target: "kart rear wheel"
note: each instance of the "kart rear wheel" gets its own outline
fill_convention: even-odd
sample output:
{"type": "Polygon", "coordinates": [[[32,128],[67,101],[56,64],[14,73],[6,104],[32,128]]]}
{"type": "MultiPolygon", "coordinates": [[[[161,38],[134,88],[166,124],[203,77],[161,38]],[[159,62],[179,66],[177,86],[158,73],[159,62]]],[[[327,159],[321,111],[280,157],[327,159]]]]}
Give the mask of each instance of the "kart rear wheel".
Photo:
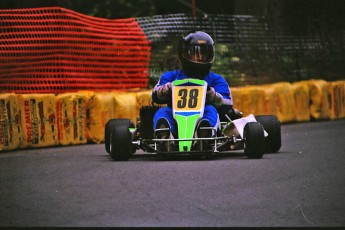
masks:
{"type": "Polygon", "coordinates": [[[250,122],[245,125],[243,137],[244,137],[244,149],[245,155],[249,158],[256,159],[261,159],[264,153],[264,138],[265,140],[263,126],[258,122],[250,122]]]}
{"type": "Polygon", "coordinates": [[[131,156],[133,152],[132,149],[132,135],[129,129],[132,125],[131,121],[128,119],[113,119],[113,120],[109,126],[109,152],[113,160],[118,161],[124,161],[128,160],[131,156]]]}
{"type": "Polygon", "coordinates": [[[258,116],[255,116],[256,120],[262,124],[264,129],[268,134],[268,135],[265,139],[265,152],[268,153],[274,153],[278,152],[281,147],[281,124],[277,117],[274,115],[262,115],[258,116]]]}

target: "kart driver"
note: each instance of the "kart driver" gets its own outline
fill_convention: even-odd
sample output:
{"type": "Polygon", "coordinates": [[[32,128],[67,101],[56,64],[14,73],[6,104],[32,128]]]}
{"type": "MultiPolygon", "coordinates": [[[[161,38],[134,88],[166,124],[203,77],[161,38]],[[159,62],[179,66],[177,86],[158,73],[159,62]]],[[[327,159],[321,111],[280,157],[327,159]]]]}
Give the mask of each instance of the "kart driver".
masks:
{"type": "Polygon", "coordinates": [[[182,68],[178,70],[164,72],[160,78],[152,93],[152,100],[158,104],[167,104],[168,106],[160,108],[154,115],[154,129],[169,128],[170,132],[157,132],[157,138],[170,138],[177,137],[176,123],[172,114],[172,107],[171,90],[173,81],[188,78],[193,78],[205,80],[208,85],[206,96],[206,102],[203,117],[197,125],[195,137],[212,137],[214,134],[211,129],[200,129],[200,127],[219,127],[220,122],[219,115],[229,114],[232,119],[236,117],[241,117],[240,112],[233,108],[233,103],[230,89],[224,78],[220,75],[210,71],[215,58],[215,45],[213,40],[210,35],[202,31],[194,31],[189,33],[179,41],[178,56],[182,68]]]}

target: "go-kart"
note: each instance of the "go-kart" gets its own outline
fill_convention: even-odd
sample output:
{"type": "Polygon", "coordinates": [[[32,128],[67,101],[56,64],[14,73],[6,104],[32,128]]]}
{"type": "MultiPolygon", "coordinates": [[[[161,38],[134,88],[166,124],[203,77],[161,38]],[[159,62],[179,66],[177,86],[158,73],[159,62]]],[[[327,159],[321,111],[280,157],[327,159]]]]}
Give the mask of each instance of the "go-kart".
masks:
{"type": "Polygon", "coordinates": [[[211,158],[218,153],[234,150],[244,150],[245,155],[249,158],[261,158],[265,153],[272,152],[270,153],[278,152],[281,146],[281,134],[280,123],[276,116],[272,115],[266,115],[256,116],[252,115],[236,119],[232,119],[225,113],[225,120],[221,118],[219,127],[215,128],[209,127],[204,127],[204,129],[212,129],[214,134],[212,137],[204,138],[195,136],[197,125],[203,115],[206,100],[207,82],[197,79],[184,79],[182,80],[175,80],[172,85],[172,104],[173,116],[176,122],[178,137],[167,139],[157,138],[157,133],[165,130],[159,129],[154,130],[153,125],[153,119],[155,112],[161,107],[156,105],[144,106],[140,108],[140,116],[137,120],[136,127],[130,119],[111,119],[106,123],[104,136],[105,138],[105,149],[115,161],[123,161],[127,160],[135,154],[136,150],[140,149],[148,153],[158,155],[199,155],[204,158],[211,158]],[[174,143],[175,149],[163,148],[159,147],[168,144],[174,143]]]}

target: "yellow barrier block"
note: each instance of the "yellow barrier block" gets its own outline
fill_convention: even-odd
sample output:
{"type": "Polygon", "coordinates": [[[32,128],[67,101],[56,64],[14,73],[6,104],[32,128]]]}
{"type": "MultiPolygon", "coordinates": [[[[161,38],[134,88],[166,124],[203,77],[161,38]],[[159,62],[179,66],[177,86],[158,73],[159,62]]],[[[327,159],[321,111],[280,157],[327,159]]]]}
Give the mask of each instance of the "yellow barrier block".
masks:
{"type": "Polygon", "coordinates": [[[102,93],[94,93],[87,101],[87,107],[86,111],[87,121],[87,136],[88,140],[95,143],[99,143],[104,142],[104,129],[105,125],[110,119],[115,118],[115,101],[114,94],[110,92],[106,92],[102,93]]]}
{"type": "Polygon", "coordinates": [[[255,86],[247,86],[240,89],[241,91],[240,95],[241,99],[241,109],[243,113],[244,116],[251,114],[257,115],[264,114],[264,108],[265,92],[261,87],[255,86]]]}
{"type": "Polygon", "coordinates": [[[56,112],[55,102],[56,102],[54,94],[24,94],[22,95],[17,95],[18,104],[21,111],[22,131],[22,140],[20,146],[21,148],[34,147],[40,147],[53,146],[57,145],[58,141],[58,133],[56,121],[56,112]]]}
{"type": "Polygon", "coordinates": [[[241,94],[241,87],[232,87],[230,88],[231,92],[231,95],[233,103],[233,108],[237,109],[242,112],[241,94]]]}
{"type": "Polygon", "coordinates": [[[143,90],[141,91],[136,92],[137,108],[137,114],[139,114],[141,106],[147,106],[152,105],[152,90],[143,90]]]}
{"type": "Polygon", "coordinates": [[[277,94],[277,93],[276,89],[269,84],[265,84],[263,85],[259,85],[258,87],[262,88],[264,91],[265,92],[263,109],[264,111],[263,115],[277,115],[278,113],[277,94]]]}
{"type": "Polygon", "coordinates": [[[333,119],[344,118],[345,116],[345,81],[337,81],[333,82],[329,82],[328,85],[328,94],[330,114],[330,118],[333,119]]]}
{"type": "Polygon", "coordinates": [[[310,113],[311,119],[328,119],[330,116],[330,112],[328,98],[328,82],[327,82],[323,80],[308,80],[306,81],[300,81],[303,82],[308,83],[309,87],[310,97],[310,113]]]}
{"type": "Polygon", "coordinates": [[[86,95],[79,93],[64,93],[58,95],[56,100],[56,110],[58,130],[58,140],[60,145],[81,144],[87,143],[86,120],[86,95]]]}
{"type": "Polygon", "coordinates": [[[135,92],[123,92],[119,91],[117,92],[113,92],[115,101],[115,118],[126,118],[130,119],[135,125],[138,117],[137,106],[137,93],[135,92]]]}
{"type": "Polygon", "coordinates": [[[309,106],[310,101],[309,88],[309,84],[304,82],[296,82],[291,85],[294,97],[295,107],[296,121],[309,121],[310,119],[310,104],[309,106]]]}
{"type": "Polygon", "coordinates": [[[283,83],[276,83],[272,85],[272,86],[276,88],[277,92],[277,105],[278,111],[277,116],[280,120],[282,122],[290,122],[295,121],[296,117],[295,112],[295,106],[292,88],[291,89],[291,84],[286,82],[281,82],[283,83]]]}
{"type": "Polygon", "coordinates": [[[265,106],[264,114],[272,114],[276,115],[281,122],[290,122],[295,121],[296,117],[295,112],[295,106],[292,88],[290,83],[286,82],[279,82],[281,83],[276,83],[268,85],[262,85],[265,91],[265,106]]]}
{"type": "Polygon", "coordinates": [[[20,145],[22,137],[22,129],[20,109],[18,105],[17,96],[12,93],[7,93],[3,94],[0,94],[0,151],[12,150],[18,148],[20,145]]]}

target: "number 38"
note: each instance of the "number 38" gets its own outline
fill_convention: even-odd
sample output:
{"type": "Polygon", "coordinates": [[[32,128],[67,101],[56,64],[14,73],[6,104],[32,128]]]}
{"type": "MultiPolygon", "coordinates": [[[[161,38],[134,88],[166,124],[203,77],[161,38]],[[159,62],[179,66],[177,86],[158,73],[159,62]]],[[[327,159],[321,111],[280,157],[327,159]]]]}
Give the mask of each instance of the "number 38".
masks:
{"type": "Polygon", "coordinates": [[[181,89],[178,91],[178,95],[180,98],[181,99],[177,101],[177,107],[181,109],[184,108],[186,108],[188,102],[188,108],[195,108],[197,107],[199,90],[197,89],[191,89],[189,90],[185,89],[181,89]]]}

